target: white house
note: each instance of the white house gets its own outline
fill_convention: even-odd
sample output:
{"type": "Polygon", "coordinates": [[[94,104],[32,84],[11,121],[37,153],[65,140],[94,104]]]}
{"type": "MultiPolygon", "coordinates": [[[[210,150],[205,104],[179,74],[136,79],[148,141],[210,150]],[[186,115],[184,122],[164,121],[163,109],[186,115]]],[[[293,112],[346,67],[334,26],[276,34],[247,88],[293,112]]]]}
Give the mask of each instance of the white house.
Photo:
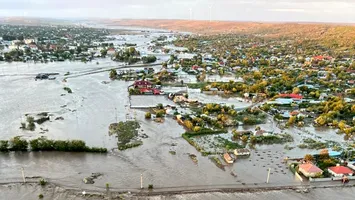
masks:
{"type": "Polygon", "coordinates": [[[35,39],[26,39],[24,40],[25,44],[28,44],[35,43],[35,39]]]}
{"type": "Polygon", "coordinates": [[[234,152],[235,155],[238,156],[246,156],[250,155],[250,150],[248,149],[235,149],[234,152]]]}

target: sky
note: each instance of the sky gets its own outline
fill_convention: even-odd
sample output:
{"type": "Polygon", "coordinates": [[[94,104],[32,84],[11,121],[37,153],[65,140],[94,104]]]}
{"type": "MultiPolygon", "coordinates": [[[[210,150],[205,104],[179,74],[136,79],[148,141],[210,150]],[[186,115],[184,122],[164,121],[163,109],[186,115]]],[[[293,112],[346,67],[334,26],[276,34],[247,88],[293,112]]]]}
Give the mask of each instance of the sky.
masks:
{"type": "Polygon", "coordinates": [[[330,22],[355,23],[355,0],[0,0],[0,16],[12,16],[56,18],[102,18],[119,19],[123,18],[142,19],[182,19],[205,20],[218,20],[241,21],[254,21],[291,22],[330,22]]]}

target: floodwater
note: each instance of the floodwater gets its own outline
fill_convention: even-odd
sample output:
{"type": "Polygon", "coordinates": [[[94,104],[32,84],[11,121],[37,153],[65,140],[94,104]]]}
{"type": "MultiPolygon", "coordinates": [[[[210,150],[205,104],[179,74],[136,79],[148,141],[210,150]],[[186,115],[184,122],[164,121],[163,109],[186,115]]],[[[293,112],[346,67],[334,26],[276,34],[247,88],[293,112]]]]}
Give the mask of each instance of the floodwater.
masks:
{"type": "MultiPolygon", "coordinates": [[[[130,109],[130,103],[137,105],[146,105],[162,103],[174,104],[164,96],[140,96],[132,97],[131,102],[128,96],[127,87],[133,82],[115,81],[109,81],[108,72],[97,73],[83,76],[81,72],[88,72],[100,69],[108,69],[122,65],[107,59],[101,59],[98,66],[95,61],[87,63],[73,62],[50,63],[46,64],[36,63],[0,63],[0,139],[8,140],[15,136],[21,136],[26,139],[32,139],[43,136],[53,139],[77,139],[84,140],[88,146],[106,147],[110,149],[117,147],[115,137],[108,135],[108,127],[111,123],[136,117],[141,123],[140,134],[147,134],[149,138],[143,140],[142,146],[121,152],[113,151],[107,154],[70,153],[50,152],[15,153],[0,153],[0,182],[8,182],[21,180],[20,168],[24,168],[26,176],[42,176],[55,182],[70,186],[79,186],[85,188],[104,186],[108,182],[112,187],[123,188],[139,188],[140,174],[143,173],[145,185],[152,183],[156,187],[231,184],[241,184],[242,177],[239,181],[227,172],[218,169],[207,157],[203,157],[180,136],[185,131],[173,119],[167,118],[163,124],[145,120],[143,111],[130,109]],[[41,112],[49,112],[51,120],[36,126],[36,131],[24,131],[19,129],[20,123],[25,121],[25,114],[35,115],[41,112]],[[84,185],[81,180],[94,172],[99,172],[105,174],[93,185],[84,185]],[[53,72],[60,73],[56,80],[34,80],[35,74],[53,72]],[[197,165],[189,158],[188,153],[196,154],[199,161],[197,165]],[[63,74],[69,71],[76,76],[68,76],[67,82],[63,82],[63,74]],[[70,87],[74,93],[68,94],[62,87],[70,87]],[[171,150],[176,151],[176,155],[169,154],[171,150]],[[65,120],[54,120],[58,117],[63,117],[65,120]]],[[[141,36],[135,35],[139,41],[141,36]]]]}
{"type": "Polygon", "coordinates": [[[218,95],[210,95],[202,93],[201,93],[200,89],[188,89],[189,98],[198,100],[199,101],[203,103],[214,103],[225,104],[229,106],[234,105],[235,107],[235,109],[240,109],[245,108],[252,105],[252,104],[242,100],[241,98],[232,97],[228,98],[225,98],[218,95]]]}
{"type": "MultiPolygon", "coordinates": [[[[91,189],[98,187],[104,187],[107,182],[114,188],[140,188],[140,173],[144,178],[144,185],[153,184],[155,188],[164,187],[177,187],[215,185],[234,185],[264,183],[266,178],[268,168],[273,168],[270,183],[277,183],[294,184],[295,180],[280,163],[284,153],[275,149],[273,145],[262,148],[249,159],[239,160],[234,164],[226,167],[226,172],[219,169],[206,157],[202,156],[180,136],[185,130],[172,119],[168,117],[164,123],[157,123],[150,120],[145,120],[143,111],[130,109],[129,105],[145,106],[155,105],[159,103],[174,104],[164,96],[134,96],[129,100],[127,88],[133,82],[115,81],[109,81],[108,72],[98,73],[83,76],[82,73],[100,69],[108,69],[122,65],[107,59],[101,59],[98,66],[95,61],[87,63],[67,62],[42,64],[24,63],[0,63],[0,139],[7,140],[15,136],[21,136],[26,139],[31,139],[43,136],[53,139],[77,139],[84,140],[88,146],[106,147],[110,149],[117,147],[116,138],[108,135],[108,126],[113,122],[136,118],[141,124],[140,134],[145,134],[149,137],[143,140],[143,146],[119,152],[111,151],[107,154],[45,152],[18,153],[0,153],[0,182],[9,182],[21,180],[21,167],[23,167],[27,177],[42,176],[52,181],[63,185],[91,189]],[[49,112],[51,120],[37,126],[35,132],[19,130],[20,123],[25,121],[25,115],[30,114],[34,115],[41,112],[49,112]],[[55,80],[34,80],[34,74],[56,72],[62,74],[55,80]],[[100,172],[104,175],[97,179],[94,185],[85,185],[81,180],[95,172],[100,172]],[[78,75],[67,79],[67,82],[63,82],[63,74],[69,71],[78,75]],[[198,164],[194,163],[189,157],[190,153],[197,154],[198,164]],[[74,93],[68,94],[62,87],[70,87],[74,93]],[[176,151],[176,155],[171,155],[168,151],[176,151]],[[65,120],[54,120],[62,116],[65,120]],[[237,177],[231,176],[232,171],[237,177]]],[[[235,105],[236,109],[251,105],[234,98],[227,99],[217,96],[210,96],[203,94],[196,90],[188,89],[190,98],[199,100],[205,103],[215,102],[235,105]]],[[[134,35],[138,41],[142,39],[139,35],[134,35]]],[[[191,196],[192,200],[200,197],[191,196]]],[[[208,196],[204,199],[214,198],[208,196]]]]}

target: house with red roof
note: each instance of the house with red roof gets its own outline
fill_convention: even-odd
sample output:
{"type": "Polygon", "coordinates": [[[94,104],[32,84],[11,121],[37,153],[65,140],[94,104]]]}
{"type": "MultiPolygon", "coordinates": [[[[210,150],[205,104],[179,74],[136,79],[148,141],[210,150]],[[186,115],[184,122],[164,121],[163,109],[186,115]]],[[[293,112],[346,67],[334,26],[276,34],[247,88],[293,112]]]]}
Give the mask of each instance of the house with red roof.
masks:
{"type": "Polygon", "coordinates": [[[152,88],[152,83],[148,81],[140,80],[139,81],[135,81],[133,85],[135,88],[152,88]]]}
{"type": "Polygon", "coordinates": [[[303,164],[300,164],[299,167],[299,172],[301,172],[304,176],[309,177],[318,177],[322,175],[323,171],[324,170],[322,170],[313,164],[311,163],[307,163],[303,164]]]}
{"type": "Polygon", "coordinates": [[[279,97],[286,98],[290,98],[299,100],[303,98],[303,96],[298,94],[279,94],[279,97]]]}
{"type": "Polygon", "coordinates": [[[347,167],[338,165],[333,167],[328,168],[329,174],[330,172],[333,176],[337,177],[341,177],[345,175],[350,176],[351,176],[355,173],[352,170],[347,167]]]}
{"type": "Polygon", "coordinates": [[[29,44],[28,47],[32,50],[38,50],[38,49],[37,45],[33,44],[29,44]]]}

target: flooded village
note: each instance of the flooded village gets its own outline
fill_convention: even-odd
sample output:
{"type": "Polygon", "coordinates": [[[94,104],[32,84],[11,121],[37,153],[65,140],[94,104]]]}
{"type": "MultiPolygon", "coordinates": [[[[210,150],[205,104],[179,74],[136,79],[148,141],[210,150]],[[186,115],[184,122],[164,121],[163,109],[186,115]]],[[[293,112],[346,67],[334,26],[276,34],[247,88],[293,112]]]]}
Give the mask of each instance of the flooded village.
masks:
{"type": "MultiPolygon", "coordinates": [[[[83,190],[109,189],[118,191],[157,190],[167,188],[177,189],[271,187],[313,185],[339,185],[354,181],[355,159],[354,143],[355,125],[355,94],[354,85],[355,65],[354,58],[350,52],[323,47],[308,43],[300,44],[292,40],[263,40],[263,36],[228,35],[224,37],[198,35],[153,29],[113,27],[100,28],[86,27],[32,27],[3,25],[0,30],[0,133],[0,183],[44,180],[68,188],[83,190]],[[314,48],[322,49],[315,53],[314,48]]],[[[296,193],[309,193],[303,190],[296,193]]]]}

